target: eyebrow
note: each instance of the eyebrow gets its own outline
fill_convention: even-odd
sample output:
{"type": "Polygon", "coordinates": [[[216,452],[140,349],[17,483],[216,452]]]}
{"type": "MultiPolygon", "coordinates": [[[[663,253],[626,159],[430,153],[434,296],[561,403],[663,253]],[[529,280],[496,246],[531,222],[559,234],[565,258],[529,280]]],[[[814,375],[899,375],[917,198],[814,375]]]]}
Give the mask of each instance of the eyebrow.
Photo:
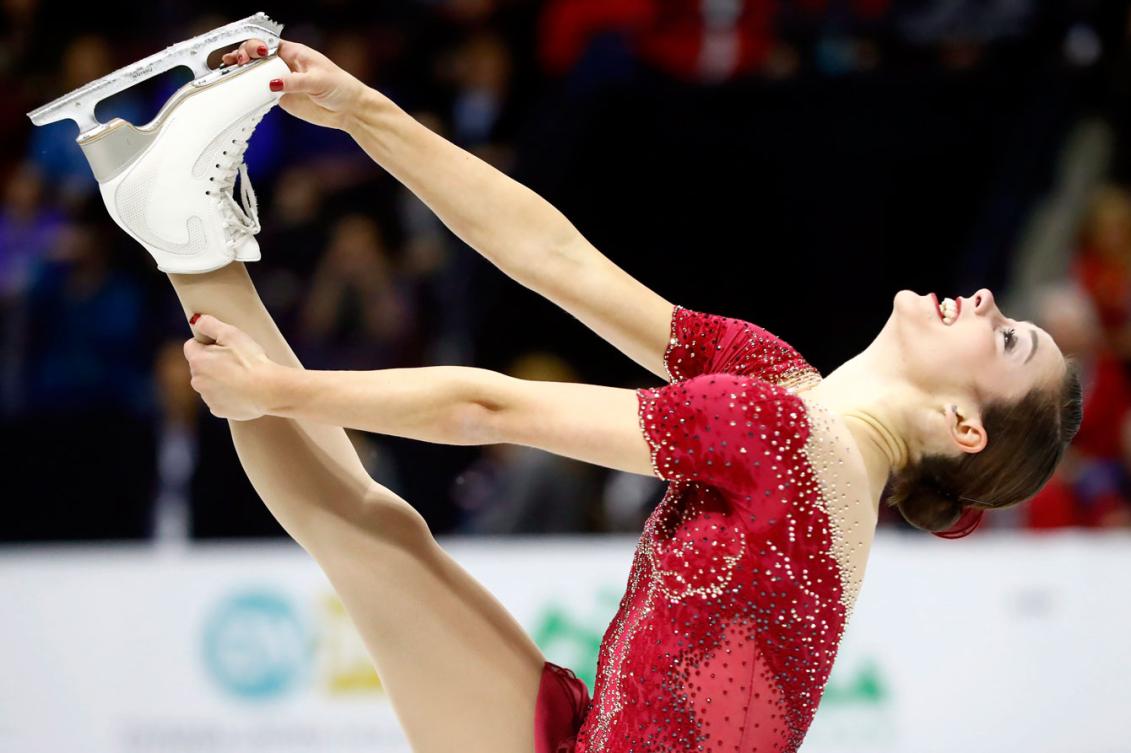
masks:
{"type": "Polygon", "coordinates": [[[1031,360],[1035,353],[1037,349],[1038,345],[1038,340],[1035,329],[1031,329],[1030,331],[1032,342],[1032,346],[1029,354],[1025,359],[1023,363],[1027,363],[1031,360]]]}

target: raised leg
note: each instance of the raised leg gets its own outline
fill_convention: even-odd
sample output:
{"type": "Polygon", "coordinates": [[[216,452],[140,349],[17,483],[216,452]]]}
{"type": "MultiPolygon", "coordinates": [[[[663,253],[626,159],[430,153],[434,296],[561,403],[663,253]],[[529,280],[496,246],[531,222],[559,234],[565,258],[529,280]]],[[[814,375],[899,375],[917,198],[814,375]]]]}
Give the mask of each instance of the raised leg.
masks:
{"type": "MultiPolygon", "coordinates": [[[[343,429],[326,425],[268,417],[246,422],[230,422],[234,443],[247,475],[270,511],[323,568],[362,636],[415,753],[530,753],[533,749],[533,714],[544,658],[529,636],[497,600],[436,544],[423,519],[404,499],[369,478],[343,429]]],[[[244,265],[236,263],[204,275],[169,275],[187,315],[205,312],[242,329],[259,342],[273,360],[295,366],[301,365],[258,298],[244,265]]]]}

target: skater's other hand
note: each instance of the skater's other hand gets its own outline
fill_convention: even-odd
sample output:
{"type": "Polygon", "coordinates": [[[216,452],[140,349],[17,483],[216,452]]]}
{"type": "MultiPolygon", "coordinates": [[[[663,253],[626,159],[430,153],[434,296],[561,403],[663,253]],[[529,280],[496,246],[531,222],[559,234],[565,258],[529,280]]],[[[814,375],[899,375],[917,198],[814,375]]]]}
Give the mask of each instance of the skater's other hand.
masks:
{"type": "Polygon", "coordinates": [[[264,416],[265,409],[261,402],[264,394],[264,387],[272,370],[280,367],[270,361],[261,347],[246,333],[209,315],[195,317],[191,325],[195,333],[211,339],[213,343],[207,344],[194,338],[185,343],[184,352],[190,368],[192,388],[199,393],[213,415],[234,420],[250,420],[264,416]]]}
{"type": "MultiPolygon", "coordinates": [[[[279,101],[279,106],[292,115],[317,125],[343,130],[347,128],[366,88],[365,84],[338,66],[321,52],[303,44],[281,39],[276,53],[292,69],[280,79],[272,80],[273,90],[285,92],[279,101]]],[[[222,60],[225,65],[240,65],[266,55],[267,48],[264,40],[252,39],[246,41],[234,50],[223,55],[222,60]]]]}

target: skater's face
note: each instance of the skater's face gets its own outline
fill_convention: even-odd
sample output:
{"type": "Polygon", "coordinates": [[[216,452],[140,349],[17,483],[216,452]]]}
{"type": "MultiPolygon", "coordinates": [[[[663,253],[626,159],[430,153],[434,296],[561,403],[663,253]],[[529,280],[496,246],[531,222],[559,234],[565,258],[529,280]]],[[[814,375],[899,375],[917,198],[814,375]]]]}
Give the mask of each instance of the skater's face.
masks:
{"type": "Polygon", "coordinates": [[[1066,365],[1060,349],[1048,333],[1032,324],[1011,319],[999,310],[990,290],[980,289],[970,296],[955,299],[955,306],[943,309],[935,294],[920,295],[906,289],[895,295],[892,315],[885,330],[892,339],[899,368],[904,377],[928,393],[960,399],[964,396],[980,405],[993,401],[1013,402],[1037,387],[1053,389],[1064,376],[1066,365]]]}

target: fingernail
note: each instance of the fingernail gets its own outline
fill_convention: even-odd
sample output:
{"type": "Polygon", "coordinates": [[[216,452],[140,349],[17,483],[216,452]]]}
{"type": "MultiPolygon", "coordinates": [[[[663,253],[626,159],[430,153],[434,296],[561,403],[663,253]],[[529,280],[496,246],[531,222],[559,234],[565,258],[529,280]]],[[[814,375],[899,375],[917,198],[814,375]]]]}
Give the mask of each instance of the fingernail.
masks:
{"type": "Polygon", "coordinates": [[[266,56],[268,53],[268,48],[264,45],[262,45],[257,48],[257,54],[261,56],[266,56]]]}
{"type": "Polygon", "coordinates": [[[190,326],[195,324],[200,317],[202,315],[198,313],[194,313],[189,322],[190,326]]]}
{"type": "Polygon", "coordinates": [[[280,79],[272,79],[269,84],[271,91],[281,91],[283,88],[283,81],[280,79]]]}

